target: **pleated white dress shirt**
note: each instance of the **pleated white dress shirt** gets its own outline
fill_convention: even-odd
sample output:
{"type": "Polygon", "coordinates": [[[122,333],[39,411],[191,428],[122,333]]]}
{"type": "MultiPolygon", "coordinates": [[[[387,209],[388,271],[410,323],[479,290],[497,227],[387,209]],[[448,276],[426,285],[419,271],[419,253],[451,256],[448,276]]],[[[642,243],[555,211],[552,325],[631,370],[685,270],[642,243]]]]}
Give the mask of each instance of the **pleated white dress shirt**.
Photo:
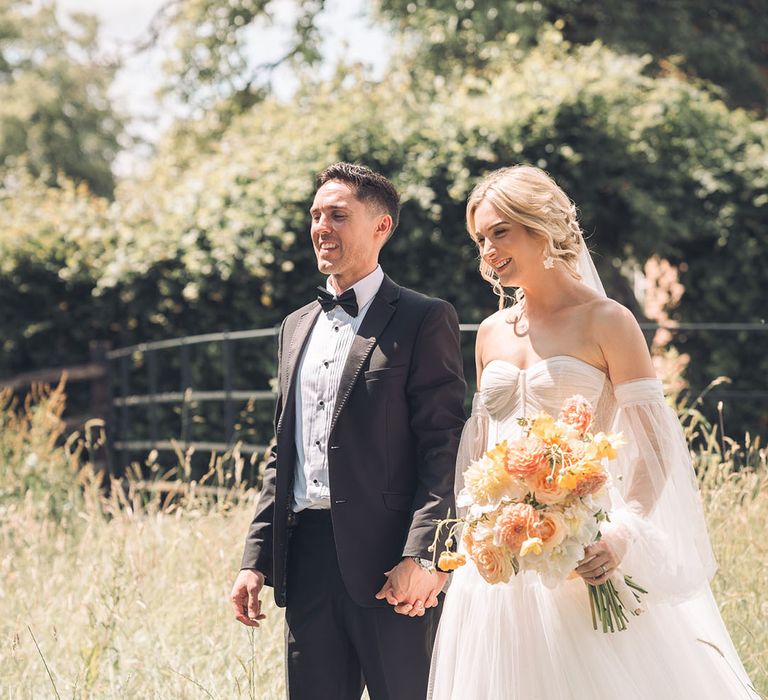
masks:
{"type": "MultiPolygon", "coordinates": [[[[300,360],[295,392],[295,401],[297,410],[295,436],[297,458],[294,485],[294,513],[306,509],[330,509],[330,496],[327,449],[332,418],[342,373],[354,338],[384,278],[382,268],[378,265],[375,270],[352,286],[356,295],[359,312],[354,318],[337,306],[327,312],[320,312],[300,360]]],[[[331,294],[337,294],[328,281],[326,287],[331,294]]]]}

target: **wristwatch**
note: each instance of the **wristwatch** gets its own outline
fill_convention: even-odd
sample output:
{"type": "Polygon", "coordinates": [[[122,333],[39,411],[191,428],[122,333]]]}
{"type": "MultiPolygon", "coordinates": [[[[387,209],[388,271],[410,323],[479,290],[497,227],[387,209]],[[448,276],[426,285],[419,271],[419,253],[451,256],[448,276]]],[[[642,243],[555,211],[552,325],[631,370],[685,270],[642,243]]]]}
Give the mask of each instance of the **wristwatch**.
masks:
{"type": "Polygon", "coordinates": [[[416,563],[423,569],[427,571],[433,571],[433,564],[431,560],[415,556],[411,556],[410,558],[416,563]]]}

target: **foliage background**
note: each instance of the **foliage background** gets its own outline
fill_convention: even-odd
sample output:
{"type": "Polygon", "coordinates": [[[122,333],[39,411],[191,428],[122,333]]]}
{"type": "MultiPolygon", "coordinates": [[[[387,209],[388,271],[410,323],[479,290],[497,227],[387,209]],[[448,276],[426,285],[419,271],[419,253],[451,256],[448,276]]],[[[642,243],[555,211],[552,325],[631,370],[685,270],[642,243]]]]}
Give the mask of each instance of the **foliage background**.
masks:
{"type": "MultiPolygon", "coordinates": [[[[765,50],[758,37],[768,13],[758,12],[764,3],[712,4],[705,14],[694,1],[648,8],[646,3],[538,2],[379,2],[376,21],[389,27],[395,48],[387,74],[374,81],[362,67],[340,63],[329,80],[315,77],[320,54],[317,24],[325,3],[296,3],[296,27],[284,59],[294,67],[299,87],[290,101],[270,94],[269,68],[249,60],[246,29],[268,19],[274,4],[263,0],[167,2],[152,31],[172,37],[166,88],[190,107],[159,144],[143,176],[115,180],[109,169],[122,123],[104,93],[116,65],[98,58],[94,26],[83,16],[76,30],[62,28],[52,10],[4,0],[0,5],[0,87],[8,97],[0,123],[0,212],[0,377],[35,368],[84,361],[90,340],[107,339],[115,346],[205,332],[271,326],[309,297],[319,280],[305,232],[315,173],[338,159],[361,161],[391,176],[403,193],[402,224],[381,259],[398,282],[451,300],[464,322],[477,322],[494,309],[495,299],[481,281],[463,223],[464,201],[475,180],[489,169],[524,161],[546,168],[575,200],[608,291],[642,317],[643,309],[634,292],[645,262],[655,254],[677,266],[685,293],[668,318],[690,322],[763,322],[768,190],[768,125],[765,116],[765,50]],[[52,50],[41,54],[24,48],[44,45],[52,50]]],[[[674,335],[677,348],[691,357],[687,378],[697,391],[721,374],[732,378],[735,391],[768,391],[768,362],[761,334],[695,333],[674,335]]],[[[766,430],[768,402],[726,401],[726,421],[731,432],[766,430]]],[[[272,371],[272,352],[255,353],[242,373],[266,382],[272,371]]]]}

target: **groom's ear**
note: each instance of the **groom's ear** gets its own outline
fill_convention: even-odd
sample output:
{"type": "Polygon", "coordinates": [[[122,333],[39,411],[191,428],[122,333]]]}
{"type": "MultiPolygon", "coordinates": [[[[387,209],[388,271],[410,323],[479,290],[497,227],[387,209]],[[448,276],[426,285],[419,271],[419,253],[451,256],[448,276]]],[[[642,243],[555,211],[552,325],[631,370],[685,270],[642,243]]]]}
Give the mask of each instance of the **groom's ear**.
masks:
{"type": "Polygon", "coordinates": [[[383,246],[392,234],[393,230],[393,220],[391,214],[383,214],[378,216],[375,229],[375,233],[376,237],[381,239],[381,245],[383,246]]]}

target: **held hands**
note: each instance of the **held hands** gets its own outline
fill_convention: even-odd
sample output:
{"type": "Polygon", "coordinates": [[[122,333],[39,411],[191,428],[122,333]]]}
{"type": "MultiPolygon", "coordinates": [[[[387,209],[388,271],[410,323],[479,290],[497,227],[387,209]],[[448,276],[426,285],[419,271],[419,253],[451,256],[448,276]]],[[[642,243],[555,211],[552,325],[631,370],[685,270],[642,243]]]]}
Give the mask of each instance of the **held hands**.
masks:
{"type": "Polygon", "coordinates": [[[236,619],[243,624],[250,627],[259,627],[259,621],[264,620],[266,616],[261,611],[261,601],[259,596],[264,584],[265,578],[261,572],[250,569],[243,569],[239,573],[233,585],[231,596],[231,601],[236,619]]]}
{"type": "Polygon", "coordinates": [[[433,572],[424,569],[411,558],[405,558],[385,575],[389,578],[375,597],[380,600],[385,599],[394,606],[395,612],[412,617],[423,616],[426,609],[437,606],[438,602],[438,595],[443,588],[448,577],[446,573],[437,571],[433,572]]]}

